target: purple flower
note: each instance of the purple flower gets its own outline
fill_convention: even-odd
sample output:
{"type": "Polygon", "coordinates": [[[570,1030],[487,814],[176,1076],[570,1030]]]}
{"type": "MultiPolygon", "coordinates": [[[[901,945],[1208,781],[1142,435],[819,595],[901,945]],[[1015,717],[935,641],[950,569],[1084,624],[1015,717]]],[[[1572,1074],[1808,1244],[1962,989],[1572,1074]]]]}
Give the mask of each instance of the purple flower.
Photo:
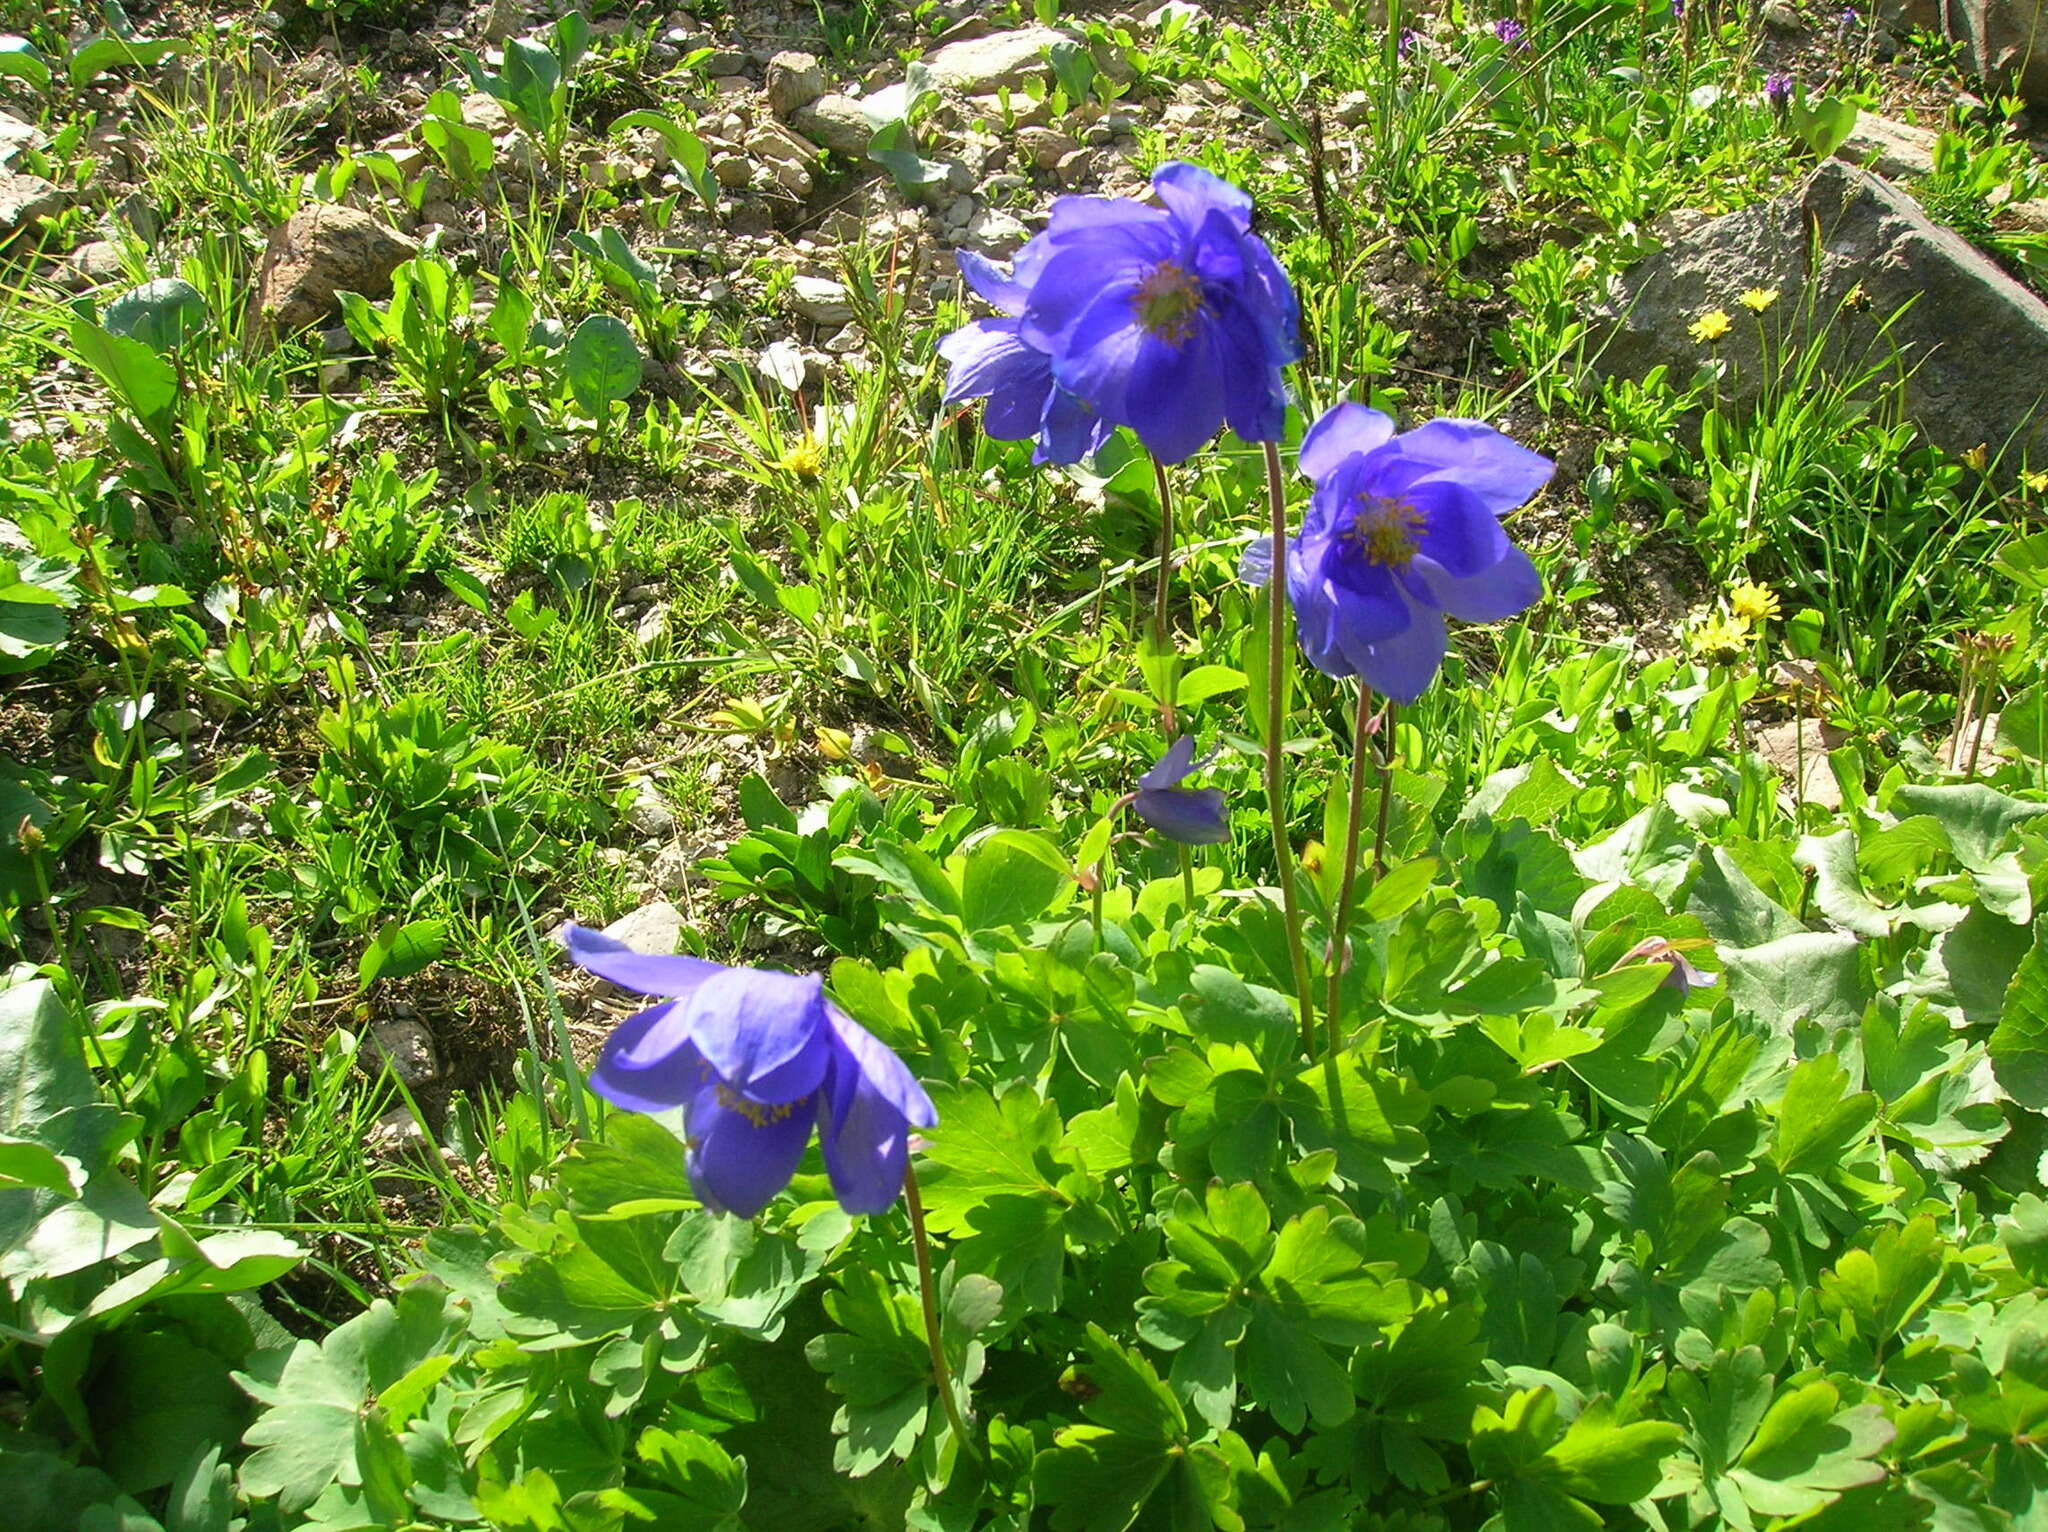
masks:
{"type": "Polygon", "coordinates": [[[1673,22],[1682,22],[1685,10],[1685,0],[1671,0],[1671,14],[1673,22]]]}
{"type": "Polygon", "coordinates": [[[1662,987],[1675,988],[1688,995],[1693,990],[1711,987],[1718,983],[1718,976],[1704,972],[1689,962],[1679,944],[1661,936],[1644,939],[1622,957],[1620,967],[1636,963],[1664,963],[1670,968],[1662,987]]]}
{"type": "Polygon", "coordinates": [[[1766,101],[1773,109],[1782,109],[1788,102],[1792,94],[1794,81],[1791,76],[1784,72],[1771,72],[1764,81],[1763,92],[1766,101]]]}
{"type": "MultiPolygon", "coordinates": [[[[1498,518],[1533,497],[1553,472],[1554,464],[1479,421],[1440,418],[1398,436],[1386,414],[1354,403],[1341,403],[1312,425],[1299,450],[1299,467],[1316,485],[1301,533],[1292,543],[1286,573],[1300,641],[1310,663],[1332,676],[1357,676],[1395,702],[1414,702],[1433,680],[1447,648],[1446,615],[1470,622],[1491,622],[1516,614],[1541,597],[1541,579],[1528,557],[1510,544],[1498,518]]],[[[1244,576],[1256,585],[1270,578],[1270,548],[1261,540],[1244,555],[1244,576]]]]}
{"type": "Polygon", "coordinates": [[[933,1126],[937,1114],[927,1094],[895,1054],[825,997],[819,977],[733,967],[693,957],[644,955],[604,935],[571,925],[565,939],[573,962],[622,988],[664,1000],[624,1021],[604,1044],[590,1079],[595,1093],[627,1111],[653,1112],[683,1108],[689,1178],[700,1199],[712,1210],[751,1218],[790,1182],[816,1126],[833,1192],[846,1212],[876,1214],[891,1206],[903,1188],[911,1128],[933,1126]]]}
{"type": "Polygon", "coordinates": [[[1417,40],[1417,33],[1413,28],[1403,27],[1397,37],[1397,57],[1403,61],[1411,56],[1417,40]]]}
{"type": "Polygon", "coordinates": [[[1049,355],[1053,380],[1102,419],[1133,429],[1156,459],[1170,463],[1185,460],[1226,425],[1245,441],[1277,440],[1283,432],[1286,399],[1281,369],[1299,355],[1298,305],[1284,272],[1251,228],[1250,196],[1198,167],[1174,161],[1154,172],[1153,188],[1162,208],[1122,199],[1070,196],[1055,200],[1048,226],[1018,256],[1019,286],[1026,289],[1016,334],[1024,343],[1049,355]]]}
{"type": "Polygon", "coordinates": [[[1512,18],[1503,18],[1496,21],[1493,28],[1494,34],[1499,42],[1506,47],[1521,50],[1527,49],[1526,28],[1522,21],[1512,18]]]}
{"type": "Polygon", "coordinates": [[[1128,801],[1139,817],[1169,839],[1189,846],[1227,842],[1231,835],[1224,795],[1220,789],[1185,789],[1177,784],[1216,760],[1217,751],[1195,762],[1193,736],[1183,735],[1176,739],[1154,765],[1139,779],[1139,788],[1128,801]]]}
{"type": "Polygon", "coordinates": [[[940,342],[938,352],[949,364],[945,402],[986,397],[983,430],[997,440],[1037,439],[1034,463],[1071,464],[1098,451],[1113,433],[1114,425],[1092,414],[1080,400],[1054,384],[1051,355],[1021,338],[1019,318],[1028,295],[1026,278],[1042,260],[1046,249],[1035,241],[1020,252],[1011,276],[980,255],[964,250],[957,253],[959,267],[970,286],[1006,317],[972,322],[940,342]]]}

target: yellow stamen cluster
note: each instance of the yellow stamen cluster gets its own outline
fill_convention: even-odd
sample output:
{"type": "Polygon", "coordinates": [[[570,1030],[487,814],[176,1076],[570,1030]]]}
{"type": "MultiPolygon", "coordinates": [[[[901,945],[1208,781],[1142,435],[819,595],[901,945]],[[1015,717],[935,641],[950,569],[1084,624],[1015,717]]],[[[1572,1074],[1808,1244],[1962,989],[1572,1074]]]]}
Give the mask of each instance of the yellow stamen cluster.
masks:
{"type": "Polygon", "coordinates": [[[1426,516],[1408,502],[1397,499],[1360,495],[1355,518],[1341,536],[1357,545],[1368,563],[1387,568],[1407,568],[1418,552],[1420,535],[1426,525],[1426,516]]]}
{"type": "Polygon", "coordinates": [[[798,1103],[759,1103],[742,1096],[721,1081],[716,1088],[716,1095],[720,1104],[742,1116],[757,1128],[788,1119],[794,1112],[798,1103]]]}
{"type": "Polygon", "coordinates": [[[1175,261],[1168,260],[1152,268],[1141,281],[1132,299],[1139,325],[1149,333],[1175,346],[1183,344],[1190,336],[1204,304],[1198,279],[1175,261]]]}

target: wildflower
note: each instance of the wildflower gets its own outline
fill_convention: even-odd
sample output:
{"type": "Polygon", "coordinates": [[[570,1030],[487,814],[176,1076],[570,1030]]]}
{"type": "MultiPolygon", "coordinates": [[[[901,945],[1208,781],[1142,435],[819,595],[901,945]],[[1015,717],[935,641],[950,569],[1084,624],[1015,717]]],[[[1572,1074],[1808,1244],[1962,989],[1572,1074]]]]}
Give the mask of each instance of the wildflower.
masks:
{"type": "Polygon", "coordinates": [[[1671,17],[1674,22],[1682,22],[1685,12],[1684,0],[1671,0],[1671,17]]]}
{"type": "Polygon", "coordinates": [[[1781,110],[1787,106],[1792,95],[1794,82],[1790,74],[1780,71],[1775,71],[1767,75],[1763,88],[1763,93],[1766,103],[1774,109],[1781,110]]]}
{"type": "Polygon", "coordinates": [[[808,435],[787,449],[773,464],[776,468],[803,479],[813,479],[819,477],[823,467],[823,451],[816,438],[808,435]]]}
{"type": "Polygon", "coordinates": [[[1414,28],[1404,27],[1397,36],[1397,58],[1404,61],[1411,57],[1418,35],[1414,28]]]}
{"type": "Polygon", "coordinates": [[[1779,616],[1782,609],[1777,594],[1768,587],[1749,581],[1742,581],[1728,591],[1729,611],[1734,618],[1747,624],[1759,624],[1779,616]]]}
{"type": "Polygon", "coordinates": [[[1072,196],[1055,200],[1048,227],[1019,253],[1017,267],[1026,284],[1017,336],[1050,357],[1053,380],[1104,420],[1132,428],[1155,458],[1171,464],[1189,457],[1225,425],[1247,442],[1279,439],[1287,404],[1281,369],[1299,355],[1299,305],[1283,271],[1251,228],[1250,196],[1196,166],[1172,161],[1155,172],[1152,185],[1161,208],[1121,199],[1072,196]]]}
{"type": "Polygon", "coordinates": [[[683,1108],[690,1183],[708,1208],[750,1218],[789,1183],[816,1126],[835,1197],[851,1213],[880,1213],[892,1205],[903,1187],[911,1128],[934,1125],[937,1114],[928,1096],[895,1053],[826,999],[820,978],[727,966],[695,957],[644,955],[599,933],[571,925],[565,939],[573,962],[624,989],[664,999],[623,1022],[604,1044],[592,1073],[592,1089],[623,1109],[646,1112],[683,1108]]]}
{"type": "Polygon", "coordinates": [[[1688,641],[1696,653],[1710,661],[1730,663],[1743,657],[1747,652],[1751,629],[1749,619],[1717,612],[1696,617],[1688,633],[1688,641]]]}
{"type": "Polygon", "coordinates": [[[1051,355],[1024,339],[1019,330],[1027,293],[1024,279],[1038,262],[1021,251],[1012,277],[974,252],[960,251],[957,259],[968,284],[1005,317],[972,322],[940,341],[938,352],[950,365],[944,398],[948,403],[986,397],[982,430],[997,440],[1037,439],[1034,463],[1071,464],[1099,450],[1115,429],[1054,383],[1051,355]]]}
{"type": "Polygon", "coordinates": [[[1868,306],[1870,297],[1862,281],[1856,281],[1844,295],[1842,303],[1845,308],[1860,310],[1868,306]]]}
{"type": "Polygon", "coordinates": [[[1722,310],[1716,309],[1703,315],[1690,326],[1688,333],[1695,342],[1702,343],[1716,342],[1727,334],[1732,326],[1731,318],[1722,310]]]}
{"type": "Polygon", "coordinates": [[[2048,471],[2027,471],[2020,475],[2021,484],[2030,492],[2038,494],[2048,494],[2048,471]]]}
{"type": "Polygon", "coordinates": [[[1685,949],[1703,946],[1705,940],[1696,938],[1674,941],[1660,936],[1644,939],[1623,956],[1620,965],[1662,963],[1668,965],[1669,970],[1662,987],[1678,989],[1682,993],[1717,985],[1719,976],[1698,970],[1685,956],[1685,949]]]}
{"type": "Polygon", "coordinates": [[[1503,18],[1496,21],[1493,28],[1496,38],[1503,46],[1518,50],[1526,50],[1528,43],[1526,37],[1526,26],[1520,21],[1513,18],[1503,18]]]}
{"type": "MultiPolygon", "coordinates": [[[[1385,413],[1344,402],[1325,413],[1305,435],[1298,464],[1316,486],[1301,534],[1294,540],[1286,571],[1302,649],[1312,664],[1332,676],[1357,676],[1395,702],[1412,702],[1429,686],[1447,649],[1446,615],[1470,622],[1494,622],[1525,610],[1541,596],[1541,579],[1528,557],[1509,543],[1499,518],[1539,492],[1555,464],[1481,422],[1445,418],[1398,435],[1385,413]]],[[[1271,575],[1269,548],[1263,541],[1246,550],[1243,573],[1250,582],[1262,585],[1271,575]]]]}
{"type": "Polygon", "coordinates": [[[1762,314],[1776,302],[1779,295],[1774,289],[1753,288],[1744,292],[1739,299],[1740,304],[1755,314],[1762,314]]]}
{"type": "Polygon", "coordinates": [[[1218,844],[1230,840],[1227,806],[1221,789],[1187,789],[1177,785],[1187,777],[1211,764],[1216,759],[1217,751],[1195,762],[1193,736],[1183,735],[1176,739],[1154,765],[1139,779],[1138,789],[1129,800],[1134,812],[1144,821],[1172,841],[1190,845],[1218,844]]]}
{"type": "Polygon", "coordinates": [[[1980,443],[1973,447],[1965,450],[1960,455],[1963,462],[1975,472],[1981,475],[1985,472],[1989,461],[1988,444],[1980,443]]]}

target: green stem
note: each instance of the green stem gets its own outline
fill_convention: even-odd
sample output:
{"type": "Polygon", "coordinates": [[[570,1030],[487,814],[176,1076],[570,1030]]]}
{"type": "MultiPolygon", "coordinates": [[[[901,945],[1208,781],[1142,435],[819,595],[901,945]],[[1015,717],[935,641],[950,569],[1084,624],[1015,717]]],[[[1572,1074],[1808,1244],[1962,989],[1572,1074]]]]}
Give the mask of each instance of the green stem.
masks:
{"type": "Polygon", "coordinates": [[[906,1164],[904,1186],[919,1282],[922,1309],[936,1389],[950,1426],[961,1450],[972,1460],[980,1462],[980,1450],[968,1431],[956,1398],[951,1371],[944,1355],[928,1236],[914,1168],[906,1164]]]}
{"type": "Polygon", "coordinates": [[[1196,909],[1196,893],[1192,849],[1185,844],[1177,846],[1179,864],[1188,913],[1192,918],[1196,909]]]}
{"type": "MultiPolygon", "coordinates": [[[[1163,662],[1172,654],[1168,616],[1170,585],[1175,545],[1173,503],[1166,467],[1155,457],[1152,461],[1161,514],[1161,528],[1151,626],[1155,652],[1163,662]]],[[[1169,743],[1177,732],[1176,702],[1177,676],[1170,663],[1166,672],[1166,694],[1161,700],[1162,725],[1169,743]]]]}
{"type": "Polygon", "coordinates": [[[1392,761],[1397,707],[1390,699],[1382,714],[1379,756],[1377,817],[1372,862],[1375,881],[1386,872],[1385,853],[1389,824],[1391,793],[1392,761]]]}
{"type": "Polygon", "coordinates": [[[1276,865],[1298,1005],[1304,1052],[1311,1058],[1315,1053],[1313,983],[1306,953],[1289,830],[1284,767],[1283,737],[1286,725],[1285,681],[1290,623],[1286,586],[1287,522],[1284,477],[1277,444],[1264,443],[1270,524],[1271,563],[1268,586],[1267,663],[1267,718],[1264,771],[1276,865]]]}
{"type": "MultiPolygon", "coordinates": [[[[1325,1016],[1328,1055],[1333,1058],[1341,1048],[1342,986],[1347,963],[1349,928],[1356,882],[1364,800],[1372,689],[1360,680],[1352,743],[1352,757],[1340,889],[1327,945],[1325,1016]]],[[[1381,803],[1384,808],[1385,794],[1382,790],[1381,803]]]]}

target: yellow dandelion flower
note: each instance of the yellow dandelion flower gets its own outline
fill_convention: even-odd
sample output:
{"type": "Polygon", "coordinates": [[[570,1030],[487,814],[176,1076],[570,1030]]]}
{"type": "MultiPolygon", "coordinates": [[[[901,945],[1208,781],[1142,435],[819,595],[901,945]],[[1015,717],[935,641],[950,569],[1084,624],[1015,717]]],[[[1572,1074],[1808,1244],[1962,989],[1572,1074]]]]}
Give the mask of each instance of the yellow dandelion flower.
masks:
{"type": "Polygon", "coordinates": [[[1711,661],[1727,663],[1743,658],[1747,652],[1751,626],[1748,619],[1716,612],[1696,619],[1687,636],[1690,645],[1696,654],[1711,661]]]}
{"type": "Polygon", "coordinates": [[[2038,494],[2048,494],[2048,471],[2031,471],[2021,474],[2021,482],[2028,491],[2038,494]]]}
{"type": "Polygon", "coordinates": [[[1770,588],[1754,582],[1744,581],[1732,587],[1728,593],[1728,606],[1733,617],[1747,624],[1759,624],[1779,616],[1781,611],[1779,598],[1770,588]]]}
{"type": "Polygon", "coordinates": [[[1761,314],[1775,303],[1779,295],[1776,291],[1762,288],[1753,288],[1743,293],[1738,300],[1742,306],[1757,314],[1761,314]]]}
{"type": "Polygon", "coordinates": [[[821,447],[815,438],[806,437],[788,449],[774,464],[776,468],[800,478],[811,479],[818,477],[823,467],[823,455],[821,447]]]}
{"type": "Polygon", "coordinates": [[[1713,343],[1725,336],[1732,327],[1732,321],[1725,311],[1717,309],[1703,315],[1689,327],[1689,334],[1694,341],[1700,343],[1713,343]]]}

